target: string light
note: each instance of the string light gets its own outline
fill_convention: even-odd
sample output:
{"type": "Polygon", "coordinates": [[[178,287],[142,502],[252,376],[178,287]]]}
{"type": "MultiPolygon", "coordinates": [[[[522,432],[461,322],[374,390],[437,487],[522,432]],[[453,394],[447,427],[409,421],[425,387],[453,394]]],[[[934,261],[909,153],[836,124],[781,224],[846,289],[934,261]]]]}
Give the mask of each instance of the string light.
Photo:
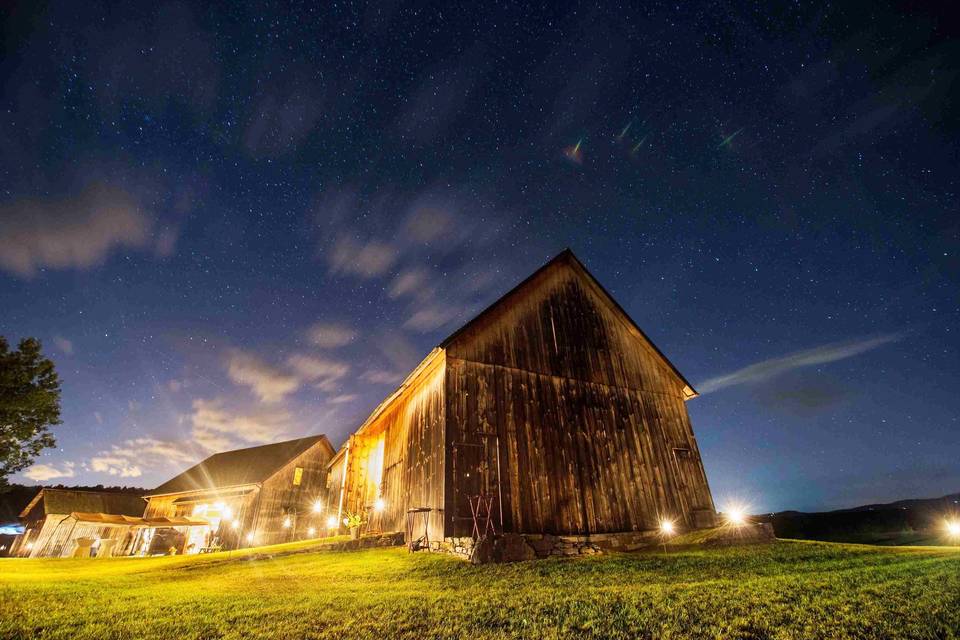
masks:
{"type": "Polygon", "coordinates": [[[248,543],[252,543],[254,540],[254,534],[255,533],[251,532],[246,535],[246,539],[248,543]]]}
{"type": "Polygon", "coordinates": [[[322,501],[318,499],[313,504],[312,508],[313,512],[317,513],[321,512],[323,508],[322,501]]]}
{"type": "Polygon", "coordinates": [[[675,529],[674,523],[670,520],[666,519],[662,519],[660,523],[660,532],[666,535],[671,535],[674,533],[675,529]]]}
{"type": "Polygon", "coordinates": [[[327,519],[326,524],[328,529],[333,529],[337,528],[337,520],[335,516],[329,516],[327,519]]]}
{"type": "Polygon", "coordinates": [[[290,528],[292,524],[290,517],[289,516],[284,519],[282,526],[285,528],[290,528]]]}
{"type": "Polygon", "coordinates": [[[381,498],[377,498],[374,504],[374,509],[376,512],[380,512],[384,511],[386,505],[385,501],[381,498]]]}

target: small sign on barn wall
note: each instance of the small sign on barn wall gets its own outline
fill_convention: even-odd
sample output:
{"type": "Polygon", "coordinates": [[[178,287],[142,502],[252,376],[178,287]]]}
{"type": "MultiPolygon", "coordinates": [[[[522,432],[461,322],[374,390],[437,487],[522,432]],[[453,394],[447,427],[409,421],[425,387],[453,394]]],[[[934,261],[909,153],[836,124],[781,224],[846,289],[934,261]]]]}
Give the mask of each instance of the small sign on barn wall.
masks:
{"type": "Polygon", "coordinates": [[[294,486],[298,486],[301,484],[303,472],[303,467],[296,467],[294,472],[293,483],[294,486]]]}

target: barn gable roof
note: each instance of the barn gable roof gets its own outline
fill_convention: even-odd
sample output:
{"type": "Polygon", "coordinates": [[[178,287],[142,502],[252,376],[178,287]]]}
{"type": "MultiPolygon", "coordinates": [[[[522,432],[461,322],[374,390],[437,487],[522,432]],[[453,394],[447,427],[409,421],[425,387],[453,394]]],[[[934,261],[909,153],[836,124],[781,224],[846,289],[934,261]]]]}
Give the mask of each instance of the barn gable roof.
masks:
{"type": "MultiPolygon", "coordinates": [[[[574,272],[594,287],[611,306],[615,313],[623,319],[635,332],[640,339],[646,342],[680,382],[687,400],[698,395],[692,386],[672,363],[656,346],[612,296],[586,268],[568,247],[534,272],[450,335],[429,353],[406,377],[397,389],[383,400],[360,425],[354,433],[355,436],[361,433],[396,401],[408,387],[415,383],[421,373],[428,368],[434,360],[442,355],[453,343],[494,314],[531,286],[543,272],[561,263],[565,263],[571,266],[574,272]]],[[[328,464],[332,467],[344,455],[346,450],[344,444],[328,464]]]]}
{"type": "Polygon", "coordinates": [[[335,452],[324,434],[214,454],[154,489],[148,492],[147,496],[154,496],[196,491],[212,490],[238,486],[262,483],[295,458],[318,444],[323,443],[331,455],[335,452]]]}
{"type": "Polygon", "coordinates": [[[119,515],[138,516],[143,515],[144,503],[141,493],[124,491],[97,491],[47,488],[43,488],[21,512],[20,517],[25,518],[36,508],[43,508],[43,514],[69,514],[75,512],[94,512],[119,515]]]}
{"type": "Polygon", "coordinates": [[[648,345],[676,377],[683,387],[685,397],[689,399],[698,395],[696,391],[676,367],[650,339],[613,297],[573,253],[568,247],[518,284],[441,342],[440,348],[447,349],[460,338],[495,314],[531,287],[544,272],[561,264],[565,264],[589,284],[593,286],[603,299],[609,303],[614,313],[627,323],[637,336],[648,345]]]}

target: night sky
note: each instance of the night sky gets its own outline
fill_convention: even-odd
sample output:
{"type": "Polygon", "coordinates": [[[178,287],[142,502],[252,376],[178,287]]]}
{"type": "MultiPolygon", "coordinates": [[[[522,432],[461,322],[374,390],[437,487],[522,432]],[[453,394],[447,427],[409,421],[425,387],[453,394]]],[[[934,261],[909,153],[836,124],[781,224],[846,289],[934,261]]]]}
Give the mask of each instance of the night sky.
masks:
{"type": "Polygon", "coordinates": [[[55,429],[59,444],[13,481],[154,486],[211,452],[321,432],[338,445],[436,343],[568,245],[703,395],[687,403],[717,505],[746,501],[756,510],[821,509],[960,491],[960,279],[958,22],[919,3],[815,6],[625,5],[530,7],[304,3],[281,8],[241,2],[120,6],[25,1],[3,8],[0,77],[0,331],[10,342],[36,335],[62,374],[64,423],[55,429]]]}

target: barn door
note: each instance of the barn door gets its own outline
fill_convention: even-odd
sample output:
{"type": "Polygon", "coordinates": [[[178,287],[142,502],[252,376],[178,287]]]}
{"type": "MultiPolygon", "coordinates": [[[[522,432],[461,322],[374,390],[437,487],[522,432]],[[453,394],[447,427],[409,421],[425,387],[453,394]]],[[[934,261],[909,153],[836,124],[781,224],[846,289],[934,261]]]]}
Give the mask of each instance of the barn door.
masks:
{"type": "Polygon", "coordinates": [[[467,439],[452,444],[453,500],[452,530],[454,536],[482,536],[489,533],[503,533],[503,520],[500,475],[499,438],[495,433],[474,433],[467,439]]]}

